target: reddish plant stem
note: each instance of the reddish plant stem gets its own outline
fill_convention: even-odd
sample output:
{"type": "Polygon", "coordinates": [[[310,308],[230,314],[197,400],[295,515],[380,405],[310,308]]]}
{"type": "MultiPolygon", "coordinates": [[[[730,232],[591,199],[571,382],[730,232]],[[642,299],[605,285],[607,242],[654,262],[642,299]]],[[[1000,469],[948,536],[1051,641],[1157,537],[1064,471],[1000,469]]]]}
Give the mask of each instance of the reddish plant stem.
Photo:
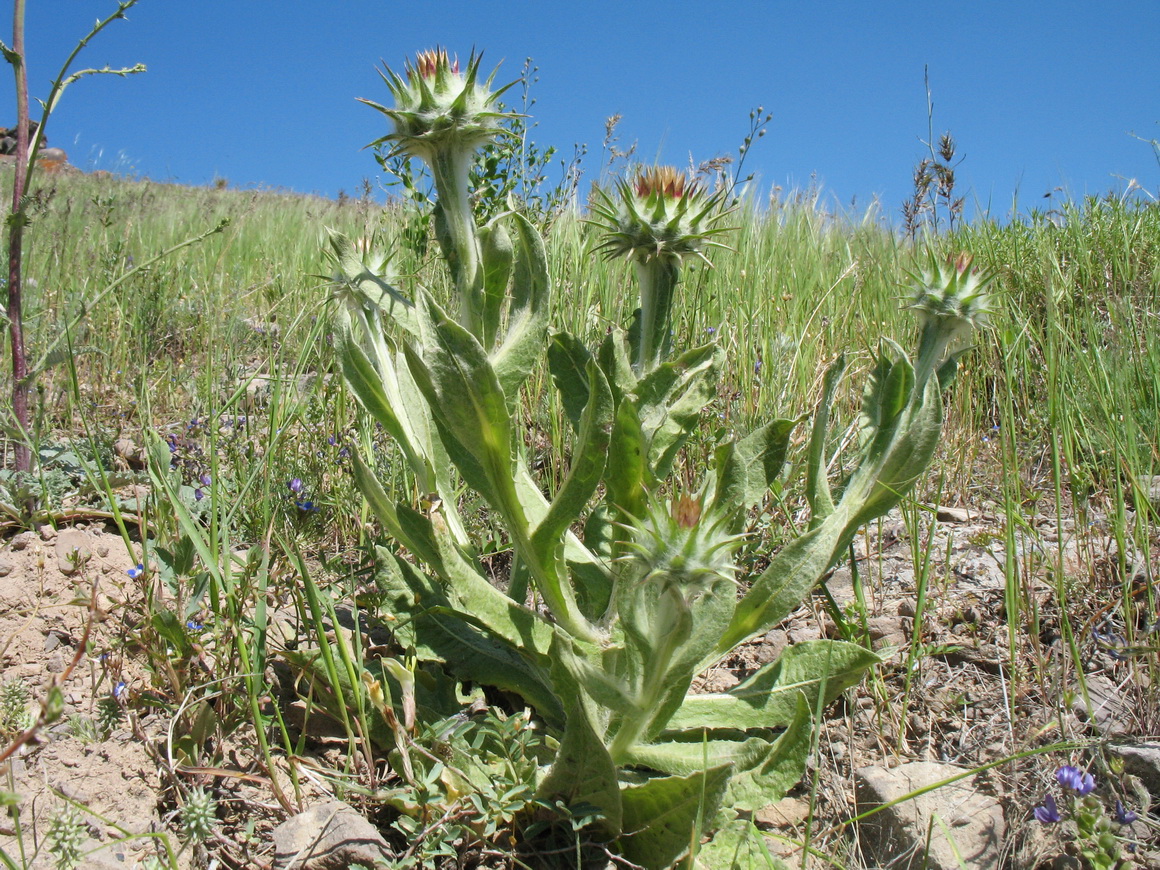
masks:
{"type": "Polygon", "coordinates": [[[15,0],[12,49],[17,101],[17,146],[13,180],[13,195],[9,227],[7,312],[12,350],[12,410],[19,431],[15,440],[15,470],[28,472],[31,468],[31,454],[26,439],[29,428],[29,387],[27,381],[28,370],[25,350],[22,319],[22,248],[24,224],[24,197],[28,163],[29,127],[27,76],[24,54],[24,0],[15,0]]]}

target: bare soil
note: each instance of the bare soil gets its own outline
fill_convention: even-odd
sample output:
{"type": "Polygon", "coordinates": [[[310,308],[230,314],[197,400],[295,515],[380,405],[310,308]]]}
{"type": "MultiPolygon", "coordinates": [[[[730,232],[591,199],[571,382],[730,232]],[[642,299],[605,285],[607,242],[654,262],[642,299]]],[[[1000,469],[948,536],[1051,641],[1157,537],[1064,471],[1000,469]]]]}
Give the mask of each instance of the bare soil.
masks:
{"type": "MultiPolygon", "coordinates": [[[[858,853],[853,772],[869,764],[890,767],[914,760],[942,761],[973,769],[1066,739],[1084,748],[1007,760],[979,774],[978,786],[1001,799],[1007,816],[1006,867],[1014,868],[1083,867],[1069,852],[1063,828],[1038,825],[1031,816],[1060,764],[1081,763],[1100,775],[1099,795],[1109,807],[1117,796],[1139,813],[1141,821],[1120,833],[1135,841],[1127,866],[1160,868],[1156,796],[1141,807],[1140,794],[1103,751],[1109,740],[1132,742],[1160,735],[1160,705],[1143,656],[1120,645],[1122,604],[1150,558],[1152,577],[1160,575],[1160,547],[1121,557],[1097,524],[1081,528],[1039,516],[1015,538],[1014,563],[1028,608],[1014,642],[1014,664],[1007,630],[1004,527],[995,510],[944,509],[932,536],[924,526],[917,547],[897,516],[870,528],[855,546],[854,562],[834,571],[825,584],[843,618],[838,625],[823,593],[699,682],[705,692],[725,689],[793,643],[821,636],[867,638],[888,663],[828,710],[815,767],[791,796],[756,816],[777,852],[799,863],[802,839],[849,867],[885,866],[884,857],[858,853]],[[1088,703],[1068,652],[1068,633],[1081,652],[1088,703]],[[927,560],[925,613],[915,627],[921,564],[927,560]],[[1068,589],[1068,626],[1054,605],[1059,582],[1068,589]],[[863,622],[854,605],[861,594],[869,617],[863,622]]],[[[270,867],[274,857],[268,831],[289,814],[272,793],[245,728],[237,728],[209,754],[220,760],[213,769],[182,766],[179,735],[169,728],[184,698],[165,698],[137,640],[146,596],[128,572],[134,565],[123,540],[99,522],[11,534],[0,543],[0,681],[28,686],[33,712],[51,684],[59,684],[66,704],[62,717],[16,750],[5,764],[6,788],[19,796],[18,811],[0,820],[0,847],[31,867],[53,867],[45,839],[53,818],[68,802],[84,810],[88,838],[82,868],[135,867],[167,838],[182,867],[270,867]],[[182,848],[174,809],[193,784],[212,789],[219,801],[219,825],[206,847],[182,848]],[[108,728],[110,700],[121,713],[108,728]]],[[[1128,606],[1141,636],[1158,621],[1141,594],[1128,606]]],[[[307,750],[324,766],[335,749],[317,728],[308,735],[307,750]]],[[[330,791],[322,778],[305,776],[302,803],[324,801],[330,791]]],[[[19,739],[18,730],[3,734],[6,745],[19,739]]]]}

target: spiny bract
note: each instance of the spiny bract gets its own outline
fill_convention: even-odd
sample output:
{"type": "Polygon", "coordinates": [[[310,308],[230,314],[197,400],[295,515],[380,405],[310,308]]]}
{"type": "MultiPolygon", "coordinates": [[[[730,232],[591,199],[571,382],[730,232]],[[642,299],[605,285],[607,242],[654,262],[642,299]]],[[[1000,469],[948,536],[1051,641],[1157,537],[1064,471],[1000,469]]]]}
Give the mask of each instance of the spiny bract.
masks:
{"type": "Polygon", "coordinates": [[[591,222],[607,231],[605,238],[599,247],[609,257],[624,256],[644,261],[656,258],[682,260],[693,255],[708,263],[703,251],[707,246],[727,247],[713,240],[714,235],[729,231],[728,227],[714,226],[730,212],[720,209],[724,191],[710,195],[697,183],[688,179],[684,173],[672,167],[653,167],[642,170],[631,183],[624,180],[618,182],[618,202],[600,190],[592,207],[595,217],[591,222]]]}
{"type": "Polygon", "coordinates": [[[468,61],[465,74],[460,72],[458,60],[450,58],[444,48],[418,53],[414,64],[406,61],[404,77],[387,68],[380,73],[396,100],[392,109],[366,99],[359,100],[386,115],[394,122],[395,130],[367,146],[373,147],[386,142],[394,143],[392,153],[418,157],[431,164],[438,151],[456,151],[466,154],[506,132],[499,123],[512,114],[499,111],[498,99],[514,82],[492,92],[491,86],[495,71],[483,82],[479,82],[479,68],[482,56],[473,52],[468,61]]]}

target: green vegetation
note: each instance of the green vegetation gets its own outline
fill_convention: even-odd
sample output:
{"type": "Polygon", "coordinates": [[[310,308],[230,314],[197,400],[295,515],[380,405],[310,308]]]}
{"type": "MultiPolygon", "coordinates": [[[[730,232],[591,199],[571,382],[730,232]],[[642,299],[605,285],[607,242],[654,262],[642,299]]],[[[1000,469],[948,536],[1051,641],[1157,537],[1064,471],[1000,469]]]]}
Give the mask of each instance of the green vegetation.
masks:
{"type": "MultiPolygon", "coordinates": [[[[431,162],[438,190],[431,221],[415,221],[414,202],[380,208],[369,197],[338,202],[266,191],[192,189],[105,176],[46,175],[28,200],[23,321],[31,358],[59,349],[36,382],[30,449],[40,464],[29,477],[12,473],[10,433],[0,477],[0,517],[8,530],[100,517],[122,534],[141,602],[126,621],[129,646],[150,677],[132,696],[109,690],[96,717],[73,722],[90,741],[150,710],[172,721],[171,761],[190,769],[221,767],[224,741],[260,768],[273,800],[292,813],[315,776],[374,817],[399,849],[398,868],[489,861],[496,866],[572,866],[612,853],[651,868],[699,860],[703,866],[768,866],[749,814],[793,788],[817,753],[827,705],[869,671],[875,715],[902,732],[928,660],[949,650],[925,642],[924,617],[951,580],[931,568],[934,505],[960,503],[1000,518],[976,546],[1003,545],[1006,587],[993,615],[1005,643],[1004,686],[1012,721],[1029,693],[1060,714],[1043,732],[1066,739],[1065,695],[1088,699],[1084,658],[1102,637],[1137,687],[1154,687],[1160,426],[1160,208],[1143,201],[1094,197],[1004,224],[980,220],[906,242],[878,218],[829,215],[807,198],[726,205],[724,193],[696,201],[691,179],[646,171],[596,195],[593,224],[571,213],[473,208],[466,159],[483,143],[503,149],[502,118],[471,62],[466,71],[476,119],[464,141],[422,139],[430,111],[455,111],[456,69],[434,52],[388,82],[409,124],[381,143],[431,162]],[[854,603],[826,608],[835,635],[798,643],[729,692],[685,695],[699,672],[792,612],[866,525],[898,509],[911,533],[917,616],[900,659],[863,649],[878,577],[856,578],[854,603]],[[1073,520],[1089,575],[1078,579],[1060,546],[1047,563],[1015,557],[1033,551],[1040,517],[1073,520]],[[288,721],[291,700],[310,720],[334,722],[345,750],[321,763],[307,725],[288,721]],[[1098,541],[1115,542],[1107,572],[1093,571],[1098,541]],[[444,77],[437,93],[409,93],[425,75],[444,77]],[[977,274],[989,278],[990,310],[975,294],[977,274]]],[[[218,797],[203,784],[175,787],[175,836],[200,850],[220,842],[218,797]]],[[[51,721],[12,683],[3,690],[4,740],[51,721]]],[[[843,817],[802,846],[841,862],[843,817]]],[[[48,839],[73,858],[79,846],[71,808],[55,819],[48,839]]],[[[1025,763],[1046,741],[1021,734],[1010,764],[1025,763]]],[[[1156,693],[1141,690],[1143,720],[1160,724],[1156,693]]]]}

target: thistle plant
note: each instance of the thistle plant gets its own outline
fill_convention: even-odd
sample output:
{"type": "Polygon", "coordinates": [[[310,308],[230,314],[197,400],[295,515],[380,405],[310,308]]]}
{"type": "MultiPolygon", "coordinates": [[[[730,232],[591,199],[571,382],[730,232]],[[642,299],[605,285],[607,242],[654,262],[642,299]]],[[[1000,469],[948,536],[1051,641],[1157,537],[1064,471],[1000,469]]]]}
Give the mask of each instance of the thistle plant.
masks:
{"type": "MultiPolygon", "coordinates": [[[[690,849],[689,830],[709,832],[782,796],[803,775],[819,710],[880,659],[871,651],[837,639],[799,643],[725,693],[693,694],[695,675],[785,619],[846,550],[860,526],[898,505],[931,461],[943,424],[942,392],[954,376],[961,331],[980,322],[986,307],[983,285],[966,260],[919,277],[914,303],[924,318],[914,363],[899,345],[884,340],[876,353],[862,408],[860,445],[840,496],[831,490],[823,455],[844,358],[830,367],[809,440],[805,486],[812,521],[755,576],[744,576],[736,560],[749,514],[780,481],[796,420],[771,420],[744,437],[719,443],[706,469],[681,456],[715,393],[724,351],[710,343],[675,354],[669,336],[682,262],[721,242],[719,197],[706,195],[673,170],[651,170],[619,188],[620,204],[605,199],[595,208],[604,253],[631,257],[641,280],[641,309],[628,336],[613,330],[595,350],[567,332],[547,333],[550,281],[542,238],[519,214],[501,215],[482,228],[464,224],[481,257],[482,314],[453,319],[421,288],[412,299],[399,290],[386,255],[371,256],[336,234],[331,240],[344,376],[362,406],[397,440],[411,472],[412,491],[389,495],[365,456],[353,456],[356,481],[388,540],[375,548],[376,579],[389,623],[415,659],[470,683],[495,687],[521,699],[558,744],[556,758],[536,773],[533,796],[540,806],[596,807],[598,831],[634,863],[663,869],[690,849]],[[519,418],[525,381],[545,353],[573,438],[571,467],[553,492],[525,462],[519,418]],[[458,480],[479,497],[511,546],[513,561],[507,583],[490,582],[460,509],[458,480]]],[[[443,53],[435,53],[389,81],[396,95],[394,140],[435,165],[450,165],[483,136],[490,103],[475,91],[477,59],[462,79],[443,53]],[[478,108],[464,135],[434,135],[440,125],[420,126],[413,106],[441,95],[451,103],[478,108]]],[[[413,677],[387,692],[382,681],[352,677],[332,690],[356,710],[372,710],[387,698],[434,691],[413,677]]],[[[461,251],[450,243],[443,248],[454,282],[464,290],[461,251]]],[[[398,751],[398,735],[368,727],[371,737],[398,751]]],[[[405,752],[394,751],[399,777],[411,781],[405,752]]],[[[390,670],[367,662],[370,674],[390,670]]]]}
{"type": "Polygon", "coordinates": [[[420,158],[430,167],[438,198],[435,214],[436,234],[459,295],[460,323],[479,338],[484,327],[482,256],[470,200],[469,175],[476,150],[507,132],[499,122],[510,114],[499,111],[498,98],[515,82],[491,91],[495,71],[484,81],[480,81],[481,56],[472,53],[462,74],[457,59],[450,58],[444,48],[419,53],[414,63],[407,62],[402,77],[388,68],[381,73],[396,103],[390,108],[369,100],[360,100],[386,115],[393,122],[394,130],[367,147],[389,143],[393,146],[389,156],[398,155],[420,158]]]}
{"type": "Polygon", "coordinates": [[[640,290],[640,305],[630,338],[633,366],[638,376],[652,371],[671,350],[671,313],[681,267],[686,259],[696,258],[711,266],[704,249],[715,246],[724,247],[715,237],[730,230],[717,224],[729,213],[720,208],[726,191],[710,195],[697,183],[688,179],[683,172],[671,167],[657,167],[641,170],[633,182],[619,181],[616,200],[600,189],[593,204],[594,223],[606,232],[599,248],[610,258],[621,256],[632,260],[640,290]]]}

